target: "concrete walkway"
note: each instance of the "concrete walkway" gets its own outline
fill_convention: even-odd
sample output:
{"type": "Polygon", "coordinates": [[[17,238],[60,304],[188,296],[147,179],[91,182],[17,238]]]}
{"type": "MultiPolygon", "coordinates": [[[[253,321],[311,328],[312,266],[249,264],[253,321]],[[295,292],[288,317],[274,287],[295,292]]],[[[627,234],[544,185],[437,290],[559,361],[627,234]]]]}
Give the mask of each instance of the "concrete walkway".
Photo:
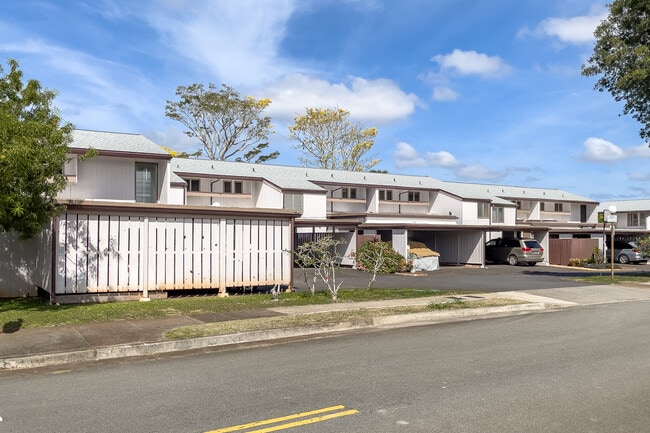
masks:
{"type": "MultiPolygon", "coordinates": [[[[470,309],[448,310],[439,310],[422,313],[374,318],[370,323],[344,323],[285,329],[267,330],[181,340],[168,340],[164,338],[165,332],[183,326],[256,318],[314,313],[328,311],[418,305],[426,305],[434,301],[440,301],[441,297],[434,297],[396,300],[286,307],[218,314],[209,314],[194,316],[174,316],[157,319],[131,320],[27,329],[20,329],[15,332],[0,334],[0,369],[21,369],[138,356],[142,356],[228,345],[298,337],[373,327],[408,326],[515,314],[574,306],[634,301],[650,301],[650,286],[593,285],[589,286],[545,289],[530,293],[523,291],[514,291],[479,294],[484,298],[506,298],[524,300],[525,304],[470,309]]],[[[467,295],[467,299],[476,299],[476,295],[467,295]]]]}

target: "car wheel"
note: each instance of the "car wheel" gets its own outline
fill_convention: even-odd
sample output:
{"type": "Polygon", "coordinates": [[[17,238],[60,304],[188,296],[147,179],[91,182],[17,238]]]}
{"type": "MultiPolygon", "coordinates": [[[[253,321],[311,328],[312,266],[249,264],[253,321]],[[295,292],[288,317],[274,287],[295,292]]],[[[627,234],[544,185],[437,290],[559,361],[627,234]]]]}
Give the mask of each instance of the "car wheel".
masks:
{"type": "Polygon", "coordinates": [[[509,265],[514,266],[518,264],[518,259],[515,255],[511,255],[508,257],[508,261],[509,265]]]}
{"type": "Polygon", "coordinates": [[[623,254],[621,254],[618,258],[618,262],[622,264],[628,264],[630,261],[629,257],[627,255],[623,254]]]}
{"type": "Polygon", "coordinates": [[[538,263],[536,262],[528,262],[528,265],[530,266],[534,266],[538,263]]]}

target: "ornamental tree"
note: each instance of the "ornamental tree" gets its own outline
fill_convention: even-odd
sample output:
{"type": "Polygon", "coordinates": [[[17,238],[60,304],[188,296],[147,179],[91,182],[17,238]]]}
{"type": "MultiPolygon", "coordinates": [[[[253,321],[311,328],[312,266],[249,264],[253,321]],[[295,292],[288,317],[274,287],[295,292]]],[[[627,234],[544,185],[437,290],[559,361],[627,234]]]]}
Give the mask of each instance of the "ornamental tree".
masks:
{"type": "Polygon", "coordinates": [[[289,138],[298,142],[294,149],[300,150],[303,154],[298,158],[304,166],[318,168],[352,171],[368,171],[381,161],[368,157],[368,153],[374,144],[374,139],[377,134],[377,128],[365,128],[359,124],[352,124],[348,119],[351,113],[341,108],[333,109],[307,108],[305,115],[296,116],[294,125],[289,126],[289,138]]]}
{"type": "Polygon", "coordinates": [[[72,139],[73,125],[62,120],[53,104],[57,92],[43,88],[38,80],[32,79],[23,84],[23,74],[16,60],[10,59],[7,62],[9,69],[7,74],[0,64],[0,232],[16,231],[22,240],[35,237],[60,209],[55,200],[59,192],[66,187],[66,179],[61,171],[66,160],[68,145],[72,139]]]}
{"type": "Polygon", "coordinates": [[[268,146],[268,137],[273,132],[270,117],[261,115],[271,102],[268,98],[258,99],[251,97],[244,98],[232,88],[224,84],[219,92],[214,84],[210,83],[206,89],[202,84],[193,84],[189,86],[179,86],[175,94],[181,99],[175,102],[167,101],[165,115],[183,124],[188,130],[183,132],[190,137],[197,139],[202,145],[202,150],[209,159],[225,161],[235,159],[241,161],[260,163],[277,158],[279,151],[264,155],[260,153],[268,146]]]}
{"type": "Polygon", "coordinates": [[[624,101],[623,114],[629,114],[641,124],[640,136],[647,141],[650,137],[650,0],[614,0],[609,6],[609,16],[595,30],[596,43],[592,55],[582,67],[582,74],[586,76],[600,76],[594,88],[599,91],[609,91],[616,101],[624,101]]]}

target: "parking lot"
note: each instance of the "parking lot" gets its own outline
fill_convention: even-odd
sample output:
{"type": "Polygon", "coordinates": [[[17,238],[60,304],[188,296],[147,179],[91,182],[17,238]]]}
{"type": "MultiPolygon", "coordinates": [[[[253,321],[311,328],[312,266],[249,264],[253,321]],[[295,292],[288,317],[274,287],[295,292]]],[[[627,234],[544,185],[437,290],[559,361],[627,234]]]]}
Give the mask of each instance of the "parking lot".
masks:
{"type": "MultiPolygon", "coordinates": [[[[575,277],[595,275],[610,276],[610,269],[594,270],[579,268],[552,266],[511,266],[503,264],[490,264],[483,268],[476,266],[443,266],[438,270],[430,272],[421,272],[414,274],[377,275],[373,288],[416,288],[436,290],[486,291],[488,292],[534,290],[562,287],[578,287],[593,284],[575,281],[575,277]]],[[[342,282],[341,289],[362,289],[367,287],[373,274],[349,268],[340,268],[337,273],[337,281],[342,282]]],[[[642,264],[638,265],[616,265],[622,269],[615,269],[616,274],[631,274],[650,271],[650,265],[642,264]]],[[[296,268],[294,272],[294,278],[295,288],[299,290],[307,290],[307,286],[303,280],[302,269],[296,268]]],[[[318,281],[317,289],[327,289],[323,282],[318,281]]]]}

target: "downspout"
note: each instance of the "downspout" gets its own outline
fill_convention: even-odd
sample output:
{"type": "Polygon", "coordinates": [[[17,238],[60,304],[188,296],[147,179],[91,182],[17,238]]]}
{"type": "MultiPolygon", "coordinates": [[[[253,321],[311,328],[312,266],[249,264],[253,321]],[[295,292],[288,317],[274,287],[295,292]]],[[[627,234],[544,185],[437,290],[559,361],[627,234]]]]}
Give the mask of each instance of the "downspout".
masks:
{"type": "MultiPolygon", "coordinates": [[[[335,189],[331,191],[330,192],[330,198],[334,199],[334,195],[333,194],[335,191],[342,190],[343,187],[340,187],[335,189]]],[[[330,201],[330,212],[333,213],[333,201],[330,201]]]]}
{"type": "Polygon", "coordinates": [[[400,193],[399,192],[398,199],[398,207],[398,214],[401,214],[401,201],[402,202],[401,198],[403,194],[408,194],[409,191],[404,191],[400,193]]]}

